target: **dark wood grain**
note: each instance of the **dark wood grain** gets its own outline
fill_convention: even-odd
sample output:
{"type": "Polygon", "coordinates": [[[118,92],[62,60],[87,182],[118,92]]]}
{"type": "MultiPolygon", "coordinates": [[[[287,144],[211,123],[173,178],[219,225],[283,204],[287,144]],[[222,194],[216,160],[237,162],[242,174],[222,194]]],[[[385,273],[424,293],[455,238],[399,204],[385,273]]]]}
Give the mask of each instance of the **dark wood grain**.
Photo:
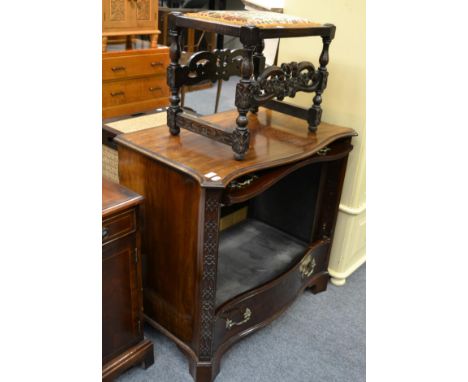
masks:
{"type": "Polygon", "coordinates": [[[180,172],[175,172],[167,166],[160,166],[151,159],[125,147],[119,145],[119,171],[121,183],[145,196],[143,236],[142,245],[144,268],[143,275],[145,312],[148,316],[157,318],[160,323],[180,338],[194,345],[193,333],[196,310],[193,303],[197,292],[197,264],[199,220],[202,219],[202,210],[200,206],[201,191],[194,179],[180,172]],[[153,215],[157,210],[158,218],[153,215]],[[177,285],[172,284],[177,280],[177,285]]]}

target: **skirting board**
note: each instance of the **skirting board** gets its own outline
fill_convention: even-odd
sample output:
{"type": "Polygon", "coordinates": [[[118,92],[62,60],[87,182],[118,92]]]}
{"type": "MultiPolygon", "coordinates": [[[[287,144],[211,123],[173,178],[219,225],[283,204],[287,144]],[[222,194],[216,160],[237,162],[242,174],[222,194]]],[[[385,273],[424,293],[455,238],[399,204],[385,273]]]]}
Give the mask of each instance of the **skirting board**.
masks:
{"type": "Polygon", "coordinates": [[[342,272],[338,272],[328,267],[328,271],[331,277],[331,283],[336,286],[341,286],[345,284],[348,277],[362,265],[366,262],[366,253],[364,250],[362,257],[359,257],[354,264],[349,267],[346,271],[342,272]]]}
{"type": "MultiPolygon", "coordinates": [[[[335,232],[329,266],[329,272],[332,278],[331,281],[334,285],[339,286],[344,285],[349,276],[366,261],[366,213],[365,208],[358,214],[350,213],[349,209],[344,212],[340,205],[340,210],[337,224],[335,232]]],[[[355,208],[353,212],[360,210],[362,208],[355,208]]]]}

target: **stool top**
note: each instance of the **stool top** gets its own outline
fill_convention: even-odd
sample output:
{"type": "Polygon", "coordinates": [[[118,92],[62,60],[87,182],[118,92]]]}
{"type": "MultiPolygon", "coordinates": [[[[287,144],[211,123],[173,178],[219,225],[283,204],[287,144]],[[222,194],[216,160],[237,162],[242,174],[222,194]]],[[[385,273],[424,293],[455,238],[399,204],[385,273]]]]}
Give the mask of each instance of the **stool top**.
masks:
{"type": "Polygon", "coordinates": [[[241,37],[241,27],[258,28],[259,39],[272,38],[311,36],[317,35],[334,37],[335,26],[330,24],[322,24],[300,17],[272,12],[262,11],[216,11],[209,10],[205,11],[184,13],[172,13],[176,18],[176,25],[182,27],[187,27],[232,36],[241,37]]]}
{"type": "Polygon", "coordinates": [[[263,11],[209,11],[192,12],[184,15],[189,18],[205,20],[210,22],[241,26],[246,25],[251,25],[260,28],[283,27],[293,28],[302,27],[320,26],[321,24],[311,21],[307,19],[273,12],[263,11]]]}

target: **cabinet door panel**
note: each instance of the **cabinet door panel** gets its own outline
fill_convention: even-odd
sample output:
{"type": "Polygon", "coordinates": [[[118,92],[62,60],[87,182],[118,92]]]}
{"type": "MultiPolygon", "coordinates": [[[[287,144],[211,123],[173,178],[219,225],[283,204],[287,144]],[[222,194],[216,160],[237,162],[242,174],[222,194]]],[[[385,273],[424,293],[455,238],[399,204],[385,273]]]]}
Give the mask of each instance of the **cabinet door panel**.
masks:
{"type": "Polygon", "coordinates": [[[156,0],[136,0],[135,4],[136,4],[135,14],[136,20],[136,26],[139,28],[152,29],[157,30],[157,12],[158,10],[156,0]]]}
{"type": "Polygon", "coordinates": [[[102,271],[102,354],[104,363],[115,354],[138,342],[141,338],[139,323],[139,307],[137,273],[135,259],[135,235],[130,235],[103,246],[102,271]]]}
{"type": "Polygon", "coordinates": [[[135,6],[134,1],[124,0],[103,0],[102,4],[103,24],[103,30],[106,30],[116,28],[130,28],[135,27],[135,6]]]}

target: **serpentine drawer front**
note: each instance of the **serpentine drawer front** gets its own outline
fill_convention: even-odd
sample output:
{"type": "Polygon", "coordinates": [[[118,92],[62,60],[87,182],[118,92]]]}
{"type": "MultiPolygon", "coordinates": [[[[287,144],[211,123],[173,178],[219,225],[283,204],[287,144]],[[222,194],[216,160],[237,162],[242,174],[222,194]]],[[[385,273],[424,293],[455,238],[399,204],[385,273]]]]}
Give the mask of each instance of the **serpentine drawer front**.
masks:
{"type": "Polygon", "coordinates": [[[216,347],[226,342],[230,337],[240,337],[251,329],[263,326],[271,322],[278,309],[282,310],[291,304],[300,292],[310,284],[314,282],[314,278],[327,271],[327,253],[329,249],[329,241],[321,241],[315,245],[313,245],[294,267],[274,280],[255,289],[247,292],[229,301],[217,309],[215,328],[216,347]]]}
{"type": "Polygon", "coordinates": [[[256,171],[249,174],[243,175],[231,181],[227,186],[222,197],[223,204],[228,205],[243,202],[261,193],[276,183],[289,174],[308,164],[324,161],[340,159],[348,155],[352,148],[350,142],[341,142],[339,141],[325,146],[319,150],[309,159],[298,163],[296,162],[277,167],[270,169],[256,171]]]}

